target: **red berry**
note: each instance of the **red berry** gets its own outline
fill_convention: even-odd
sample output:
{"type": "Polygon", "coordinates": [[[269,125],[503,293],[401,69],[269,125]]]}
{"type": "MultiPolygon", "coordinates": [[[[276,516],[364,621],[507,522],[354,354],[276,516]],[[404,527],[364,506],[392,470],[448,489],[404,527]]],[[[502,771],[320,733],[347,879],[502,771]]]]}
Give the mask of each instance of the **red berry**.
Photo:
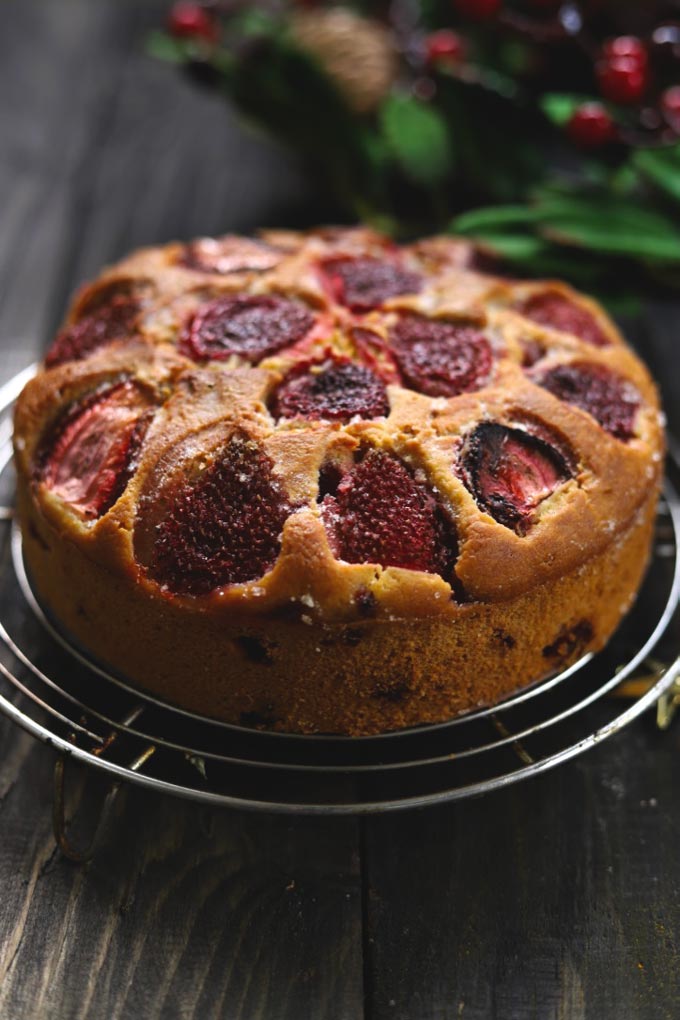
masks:
{"type": "Polygon", "coordinates": [[[283,348],[294,344],[303,338],[315,323],[314,317],[302,303],[274,295],[251,295],[240,294],[220,297],[198,309],[186,325],[180,341],[180,352],[195,360],[225,360],[234,354],[253,364],[283,348]]]}
{"type": "Polygon", "coordinates": [[[271,412],[275,417],[288,419],[303,418],[313,420],[340,421],[346,422],[356,416],[367,419],[385,416],[390,412],[384,383],[370,368],[347,360],[330,358],[323,362],[303,362],[292,369],[274,392],[270,405],[271,412]]]}
{"type": "Polygon", "coordinates": [[[641,67],[646,67],[648,62],[648,52],[643,42],[637,36],[619,36],[606,41],[602,48],[602,57],[605,62],[615,61],[620,58],[627,58],[636,63],[641,67]]]}
{"type": "Polygon", "coordinates": [[[425,41],[427,63],[431,65],[438,64],[446,64],[450,65],[458,63],[464,59],[466,50],[465,42],[457,32],[446,29],[442,29],[429,35],[425,41]]]}
{"type": "Polygon", "coordinates": [[[417,480],[402,462],[393,455],[377,449],[371,449],[350,471],[335,478],[328,471],[322,480],[326,492],[321,503],[322,516],[334,553],[341,559],[351,563],[371,563],[441,574],[447,580],[451,578],[457,547],[453,525],[425,484],[417,480]]]}
{"type": "Polygon", "coordinates": [[[217,37],[217,25],[212,15],[203,7],[198,4],[187,2],[178,2],[172,8],[168,18],[168,31],[177,38],[201,38],[211,42],[215,41],[217,37]]]}
{"type": "Polygon", "coordinates": [[[615,138],[615,128],[613,120],[607,110],[599,103],[593,102],[584,104],[576,109],[567,124],[567,131],[569,136],[574,143],[585,148],[595,148],[605,144],[615,138]]]}
{"type": "Polygon", "coordinates": [[[143,530],[153,536],[147,564],[150,576],[173,592],[184,594],[206,594],[219,587],[258,579],[272,567],[280,549],[283,525],[293,509],[273,471],[274,464],[257,443],[244,433],[236,433],[213,462],[199,473],[179,482],[171,482],[158,503],[165,508],[165,515],[158,521],[147,521],[143,530]]]}
{"type": "Polygon", "coordinates": [[[663,114],[666,120],[673,129],[680,134],[680,85],[676,85],[665,90],[662,95],[660,103],[663,114]]]}
{"type": "Polygon", "coordinates": [[[648,75],[646,67],[640,64],[636,58],[622,56],[603,61],[597,66],[597,75],[599,87],[603,96],[612,102],[624,105],[634,104],[641,100],[648,86],[648,75]]]}
{"type": "Polygon", "coordinates": [[[556,291],[547,290],[536,292],[516,307],[525,316],[541,325],[574,335],[595,346],[608,346],[609,340],[594,316],[589,310],[556,291]]]}
{"type": "Polygon", "coordinates": [[[405,382],[409,387],[433,397],[440,396],[451,397],[477,389],[485,383],[491,370],[492,356],[489,342],[476,326],[466,323],[430,319],[416,315],[403,316],[390,332],[390,345],[405,382]]]}
{"type": "Polygon", "coordinates": [[[481,21],[489,19],[495,16],[500,10],[502,6],[502,0],[453,0],[453,5],[455,9],[460,15],[475,20],[481,21]]]}
{"type": "Polygon", "coordinates": [[[574,362],[554,367],[546,372],[534,372],[531,377],[540,385],[562,400],[591,414],[605,430],[617,438],[625,441],[632,437],[634,421],[640,401],[639,394],[632,384],[611,372],[603,366],[586,362],[574,362]]]}
{"type": "Polygon", "coordinates": [[[335,300],[358,312],[368,311],[379,306],[384,302],[400,295],[418,293],[422,288],[422,279],[418,273],[406,269],[392,262],[369,257],[356,257],[344,256],[326,260],[322,267],[328,286],[335,300]]]}
{"type": "Polygon", "coordinates": [[[482,422],[466,440],[462,453],[461,470],[463,480],[474,496],[480,507],[500,523],[522,535],[529,529],[533,512],[540,503],[572,476],[564,455],[545,440],[521,430],[490,422],[482,422]]]}
{"type": "Polygon", "coordinates": [[[51,491],[86,519],[96,519],[112,507],[127,485],[151,416],[150,398],[133,381],[126,381],[99,390],[88,398],[75,404],[48,438],[39,456],[40,466],[37,476],[51,491]]]}
{"type": "Polygon", "coordinates": [[[134,331],[140,308],[133,286],[126,282],[115,281],[100,291],[95,292],[91,300],[80,307],[81,316],[77,321],[59,332],[44,359],[47,367],[53,367],[67,362],[84,358],[106,344],[126,336],[134,331]]]}

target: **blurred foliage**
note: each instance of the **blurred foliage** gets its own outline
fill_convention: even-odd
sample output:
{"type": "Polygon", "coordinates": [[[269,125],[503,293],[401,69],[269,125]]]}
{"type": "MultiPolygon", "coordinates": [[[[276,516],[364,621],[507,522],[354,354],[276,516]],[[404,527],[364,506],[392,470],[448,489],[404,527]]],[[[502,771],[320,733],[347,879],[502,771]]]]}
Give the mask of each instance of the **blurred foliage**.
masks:
{"type": "MultiPolygon", "coordinates": [[[[569,144],[564,129],[577,108],[594,96],[587,86],[593,67],[574,58],[566,67],[563,53],[540,69],[542,88],[528,81],[536,60],[536,44],[516,34],[496,33],[482,25],[470,27],[464,43],[475,59],[423,64],[424,33],[451,23],[451,2],[426,0],[421,4],[384,5],[393,20],[395,6],[411,13],[395,24],[365,18],[383,9],[381,4],[355,4],[352,14],[366,44],[374,35],[377,61],[384,58],[385,38],[394,46],[400,64],[392,82],[369,111],[356,112],[351,95],[314,49],[296,39],[297,4],[218,4],[211,9],[220,35],[214,39],[157,31],[149,41],[151,53],[182,66],[195,80],[228,96],[253,124],[268,131],[302,156],[315,176],[351,214],[399,236],[446,229],[475,238],[490,252],[527,274],[560,275],[590,289],[626,297],[644,285],[680,286],[680,142],[653,148],[620,141],[596,151],[579,151],[569,144]]],[[[372,68],[353,65],[350,52],[347,70],[361,84],[372,68]]]]}

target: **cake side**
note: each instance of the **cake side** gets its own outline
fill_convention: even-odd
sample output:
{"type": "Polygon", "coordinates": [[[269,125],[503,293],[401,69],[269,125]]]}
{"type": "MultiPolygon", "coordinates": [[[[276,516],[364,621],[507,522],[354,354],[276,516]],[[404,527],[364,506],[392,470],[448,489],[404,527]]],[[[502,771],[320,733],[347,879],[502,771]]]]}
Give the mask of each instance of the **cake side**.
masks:
{"type": "Polygon", "coordinates": [[[496,703],[519,688],[563,668],[586,652],[601,649],[632,604],[646,565],[655,516],[656,495],[652,491],[634,521],[612,546],[554,582],[545,582],[506,602],[460,604],[445,618],[379,620],[366,615],[347,623],[317,623],[303,602],[270,617],[204,612],[145,594],[132,579],[100,567],[69,542],[58,541],[26,492],[20,501],[27,566],[40,601],[71,637],[103,664],[108,664],[131,682],[180,707],[235,724],[293,732],[362,735],[450,719],[461,712],[496,703]]]}

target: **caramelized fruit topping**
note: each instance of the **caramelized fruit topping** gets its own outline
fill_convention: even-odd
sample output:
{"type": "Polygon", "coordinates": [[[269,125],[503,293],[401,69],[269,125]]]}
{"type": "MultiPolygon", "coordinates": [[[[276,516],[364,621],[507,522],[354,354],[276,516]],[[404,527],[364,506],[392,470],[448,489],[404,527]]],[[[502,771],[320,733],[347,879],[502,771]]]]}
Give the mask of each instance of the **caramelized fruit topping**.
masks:
{"type": "Polygon", "coordinates": [[[457,543],[453,524],[426,485],[418,480],[395,455],[371,448],[329,491],[329,472],[325,473],[323,481],[326,492],[321,501],[322,515],[332,549],[337,557],[351,563],[372,563],[440,574],[445,579],[451,582],[457,551],[457,543]]]}
{"type": "Polygon", "coordinates": [[[356,312],[367,311],[378,307],[388,300],[401,295],[418,293],[422,289],[423,281],[420,275],[393,262],[370,257],[357,257],[345,256],[327,260],[322,264],[323,272],[335,300],[356,312]]]}
{"type": "Polygon", "coordinates": [[[590,310],[556,291],[547,290],[532,295],[516,307],[521,314],[541,325],[575,335],[582,340],[595,346],[607,346],[610,342],[597,320],[590,310]]]}
{"type": "Polygon", "coordinates": [[[602,365],[584,362],[574,362],[567,364],[559,365],[543,373],[535,372],[531,378],[559,398],[591,414],[606,431],[620,440],[629,440],[634,434],[634,421],[640,402],[640,396],[631,383],[617,376],[602,365]]]}
{"type": "Polygon", "coordinates": [[[141,445],[153,413],[150,397],[135,383],[129,380],[102,389],[70,410],[45,445],[39,458],[38,478],[55,494],[86,519],[96,519],[111,508],[123,492],[135,467],[141,445]]]}
{"type": "Polygon", "coordinates": [[[401,318],[390,332],[390,343],[406,385],[429,396],[453,397],[461,393],[477,389],[487,381],[492,365],[492,356],[489,342],[476,326],[466,323],[430,319],[416,315],[409,315],[401,318]]]}
{"type": "Polygon", "coordinates": [[[356,416],[369,419],[388,415],[389,409],[385,386],[381,379],[367,367],[345,359],[329,358],[322,362],[303,362],[292,369],[274,392],[270,406],[271,412],[275,417],[289,419],[297,418],[346,422],[356,416]]]}
{"type": "Polygon", "coordinates": [[[258,579],[272,567],[279,552],[283,525],[293,509],[274,474],[272,461],[254,440],[240,432],[233,435],[219,455],[196,477],[182,480],[172,492],[167,513],[156,525],[149,575],[169,590],[183,594],[206,594],[219,587],[258,579]]]}
{"type": "Polygon", "coordinates": [[[294,344],[303,338],[315,323],[314,317],[302,303],[276,295],[231,295],[221,297],[201,307],[190,319],[180,340],[180,351],[195,360],[224,360],[235,354],[253,364],[283,348],[294,344]]]}
{"type": "Polygon", "coordinates": [[[464,444],[461,463],[463,480],[474,496],[479,506],[498,522],[522,535],[528,531],[533,513],[537,506],[573,475],[563,454],[545,440],[520,429],[489,422],[479,424],[464,444]]]}
{"type": "Polygon", "coordinates": [[[64,328],[58,333],[45,358],[46,367],[53,367],[67,362],[84,358],[96,350],[115,340],[120,339],[133,332],[140,309],[139,301],[128,285],[119,290],[113,288],[107,290],[107,297],[81,317],[78,321],[64,328]]]}

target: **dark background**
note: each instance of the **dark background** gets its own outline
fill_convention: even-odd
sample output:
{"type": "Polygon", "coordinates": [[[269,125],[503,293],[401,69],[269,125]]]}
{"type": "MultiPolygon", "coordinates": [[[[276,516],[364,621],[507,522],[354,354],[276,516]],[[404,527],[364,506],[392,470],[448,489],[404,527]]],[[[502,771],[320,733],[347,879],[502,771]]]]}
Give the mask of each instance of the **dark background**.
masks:
{"type": "MultiPolygon", "coordinates": [[[[51,833],[52,752],[0,720],[0,1020],[93,1020],[175,1018],[249,1020],[660,1020],[680,1017],[680,723],[662,735],[649,715],[595,751],[540,778],[475,801],[368,820],[291,819],[206,810],[132,789],[124,790],[111,837],[91,865],[69,865],[55,850],[51,833]]],[[[76,284],[137,245],[227,230],[248,231],[262,225],[303,225],[333,217],[333,209],[310,190],[291,160],[269,144],[244,132],[220,98],[198,91],[144,54],[144,36],[168,8],[163,0],[3,0],[0,14],[0,383],[42,352],[76,284]]],[[[680,317],[678,303],[657,300],[631,329],[633,338],[660,379],[675,430],[679,395],[674,336],[680,317]]],[[[72,807],[91,807],[81,776],[76,776],[72,807]]]]}

